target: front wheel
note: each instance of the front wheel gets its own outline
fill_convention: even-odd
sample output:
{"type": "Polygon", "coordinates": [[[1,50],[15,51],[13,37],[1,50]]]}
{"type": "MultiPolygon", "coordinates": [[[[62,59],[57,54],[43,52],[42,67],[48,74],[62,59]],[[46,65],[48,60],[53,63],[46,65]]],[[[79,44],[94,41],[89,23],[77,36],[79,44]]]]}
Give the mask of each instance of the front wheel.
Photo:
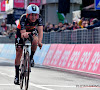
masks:
{"type": "Polygon", "coordinates": [[[25,54],[23,54],[21,58],[20,65],[19,73],[20,81],[20,89],[24,88],[23,87],[24,77],[25,65],[24,64],[25,54]]]}
{"type": "Polygon", "coordinates": [[[29,80],[30,68],[30,61],[29,52],[27,52],[26,54],[26,58],[25,71],[25,90],[28,90],[29,80]]]}
{"type": "Polygon", "coordinates": [[[22,90],[23,87],[24,75],[23,71],[24,67],[22,65],[20,73],[20,87],[22,90]]]}
{"type": "Polygon", "coordinates": [[[25,90],[28,90],[29,80],[29,72],[30,74],[29,69],[27,73],[26,72],[27,75],[25,77],[25,90]]]}

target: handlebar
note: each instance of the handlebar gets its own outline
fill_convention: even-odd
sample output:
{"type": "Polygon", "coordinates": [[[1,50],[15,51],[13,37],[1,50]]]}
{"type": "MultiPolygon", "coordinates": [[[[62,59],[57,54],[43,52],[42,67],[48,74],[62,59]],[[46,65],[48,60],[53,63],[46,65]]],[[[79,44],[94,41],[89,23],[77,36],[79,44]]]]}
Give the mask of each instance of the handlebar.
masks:
{"type": "MultiPolygon", "coordinates": [[[[36,45],[32,45],[33,39],[33,38],[32,34],[28,34],[29,36],[29,38],[28,38],[31,43],[31,46],[38,46],[38,44],[36,45]]],[[[26,46],[28,45],[25,45],[26,38],[23,38],[23,44],[20,44],[16,43],[16,45],[21,45],[26,46]]],[[[40,48],[43,46],[39,45],[40,48]]]]}
{"type": "MultiPolygon", "coordinates": [[[[28,38],[31,43],[31,47],[32,46],[33,36],[31,34],[27,34],[29,35],[29,38],[28,38]]],[[[17,45],[28,46],[26,45],[25,45],[25,41],[28,39],[24,38],[23,39],[23,44],[20,44],[16,43],[16,45],[17,45]]],[[[37,44],[37,46],[38,46],[38,45],[37,44]]]]}

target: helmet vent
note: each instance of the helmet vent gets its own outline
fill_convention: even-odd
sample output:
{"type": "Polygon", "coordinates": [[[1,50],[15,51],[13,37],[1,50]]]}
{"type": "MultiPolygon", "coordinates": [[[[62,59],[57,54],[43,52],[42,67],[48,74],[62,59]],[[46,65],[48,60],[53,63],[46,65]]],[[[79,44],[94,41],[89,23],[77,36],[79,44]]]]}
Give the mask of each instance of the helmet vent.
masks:
{"type": "Polygon", "coordinates": [[[36,11],[36,7],[34,6],[32,6],[32,10],[35,11],[36,11]]]}

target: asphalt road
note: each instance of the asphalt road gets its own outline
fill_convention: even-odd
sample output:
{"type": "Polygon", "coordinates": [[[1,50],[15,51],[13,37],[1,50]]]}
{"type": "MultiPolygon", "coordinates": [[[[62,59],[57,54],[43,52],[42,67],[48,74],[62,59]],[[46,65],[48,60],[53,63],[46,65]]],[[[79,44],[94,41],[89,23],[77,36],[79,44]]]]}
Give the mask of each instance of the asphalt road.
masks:
{"type": "MultiPolygon", "coordinates": [[[[31,71],[30,77],[29,90],[100,90],[100,79],[93,78],[82,76],[75,74],[70,73],[62,71],[55,70],[47,68],[39,67],[35,66],[37,67],[32,68],[32,73],[31,71]]],[[[20,90],[20,89],[19,85],[15,85],[13,84],[14,78],[15,73],[14,64],[13,62],[9,61],[11,63],[5,62],[3,61],[5,60],[0,60],[0,90],[20,90]]]]}

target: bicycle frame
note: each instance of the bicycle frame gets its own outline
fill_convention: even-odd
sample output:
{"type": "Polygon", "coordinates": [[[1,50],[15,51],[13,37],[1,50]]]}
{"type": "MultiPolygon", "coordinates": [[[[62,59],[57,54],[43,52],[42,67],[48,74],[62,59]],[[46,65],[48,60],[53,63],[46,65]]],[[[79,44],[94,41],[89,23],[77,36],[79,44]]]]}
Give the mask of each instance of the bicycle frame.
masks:
{"type": "Polygon", "coordinates": [[[29,75],[31,71],[31,67],[29,54],[29,50],[28,49],[29,45],[24,45],[23,49],[23,53],[20,63],[21,61],[20,66],[20,87],[22,90],[23,87],[23,83],[25,77],[25,90],[29,89],[28,88],[29,79],[29,75]]]}
{"type": "MultiPolygon", "coordinates": [[[[28,90],[29,76],[29,75],[31,71],[31,66],[30,62],[29,49],[28,51],[29,45],[25,45],[25,42],[23,45],[23,52],[20,63],[20,87],[22,90],[23,86],[23,82],[25,77],[25,90],[28,90]]],[[[34,39],[31,39],[31,44],[32,44],[32,40],[34,39]]],[[[31,37],[31,36],[30,35],[30,37],[31,37]]],[[[33,45],[31,45],[31,46],[32,46],[33,45]]]]}

